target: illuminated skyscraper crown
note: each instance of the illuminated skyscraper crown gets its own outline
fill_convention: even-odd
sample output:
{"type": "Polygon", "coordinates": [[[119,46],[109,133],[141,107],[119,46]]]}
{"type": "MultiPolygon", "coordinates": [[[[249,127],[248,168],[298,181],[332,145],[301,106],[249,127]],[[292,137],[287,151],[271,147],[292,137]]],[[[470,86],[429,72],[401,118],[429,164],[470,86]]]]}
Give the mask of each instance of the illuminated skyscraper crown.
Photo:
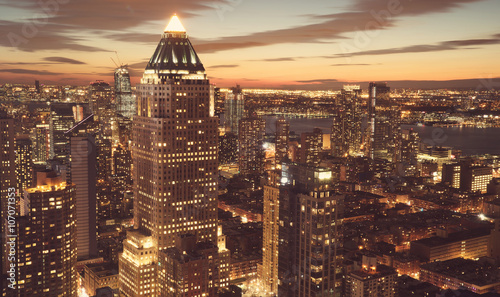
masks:
{"type": "Polygon", "coordinates": [[[151,82],[151,78],[155,81],[158,79],[163,80],[168,79],[191,78],[205,78],[205,70],[190,41],[189,40],[185,29],[176,15],[174,15],[169,22],[155,51],[148,63],[143,78],[143,83],[151,82]]]}

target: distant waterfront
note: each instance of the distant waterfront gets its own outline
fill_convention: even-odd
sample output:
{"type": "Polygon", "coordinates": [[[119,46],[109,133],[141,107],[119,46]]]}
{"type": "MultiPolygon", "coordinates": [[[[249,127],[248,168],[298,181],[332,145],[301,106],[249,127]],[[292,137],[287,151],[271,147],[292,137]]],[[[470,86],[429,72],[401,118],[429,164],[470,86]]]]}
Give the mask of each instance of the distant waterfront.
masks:
{"type": "MultiPolygon", "coordinates": [[[[500,154],[500,128],[446,127],[420,126],[412,125],[403,125],[402,127],[407,129],[412,128],[419,133],[420,137],[426,144],[452,147],[456,149],[461,149],[464,155],[493,154],[500,154]]],[[[304,132],[310,132],[316,127],[321,128],[324,133],[331,133],[332,118],[288,118],[290,125],[290,130],[299,135],[304,132]]],[[[266,121],[266,133],[275,133],[275,124],[277,117],[273,116],[263,116],[266,121]]]]}

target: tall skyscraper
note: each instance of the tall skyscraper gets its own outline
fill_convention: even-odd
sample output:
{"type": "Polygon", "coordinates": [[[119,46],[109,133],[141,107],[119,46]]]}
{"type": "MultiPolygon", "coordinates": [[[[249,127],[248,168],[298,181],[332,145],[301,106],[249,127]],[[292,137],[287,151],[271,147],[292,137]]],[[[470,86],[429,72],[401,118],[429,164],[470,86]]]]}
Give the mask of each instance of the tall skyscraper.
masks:
{"type": "MultiPolygon", "coordinates": [[[[214,117],[213,108],[210,104],[210,86],[203,65],[194,50],[183,26],[175,15],[170,21],[164,32],[156,49],[147,65],[141,82],[137,87],[137,114],[134,118],[133,127],[134,222],[137,229],[152,242],[156,258],[161,251],[175,246],[178,236],[184,234],[194,234],[197,243],[205,242],[212,243],[217,247],[217,190],[218,174],[217,145],[218,119],[214,117]]],[[[209,292],[213,292],[218,286],[216,267],[211,266],[208,281],[209,292]]],[[[129,281],[125,278],[121,278],[120,285],[123,291],[129,281]]],[[[138,296],[139,292],[126,291],[124,296],[138,296]]],[[[127,265],[137,265],[133,261],[120,263],[125,270],[127,265]]],[[[124,246],[124,254],[128,253],[124,246]]]]}
{"type": "Polygon", "coordinates": [[[129,71],[127,65],[123,65],[115,69],[114,76],[115,87],[116,105],[116,110],[118,114],[124,117],[128,118],[132,118],[135,113],[136,104],[135,99],[132,93],[129,71]]]}
{"type": "Polygon", "coordinates": [[[288,158],[288,151],[289,133],[290,125],[288,121],[284,118],[279,118],[276,122],[276,128],[275,151],[275,167],[280,170],[281,166],[281,163],[288,158]]]}
{"type": "Polygon", "coordinates": [[[279,296],[298,296],[302,297],[323,296],[338,296],[341,290],[342,278],[341,260],[342,256],[339,251],[342,246],[342,234],[343,196],[336,193],[332,190],[332,171],[325,168],[308,166],[304,164],[284,164],[281,171],[279,209],[279,233],[278,260],[279,296]]]}
{"type": "Polygon", "coordinates": [[[97,179],[97,149],[95,141],[95,135],[97,131],[97,125],[93,119],[92,114],[66,132],[70,145],[70,161],[68,165],[67,178],[68,184],[74,184],[76,191],[76,222],[77,226],[76,230],[78,253],[78,259],[81,260],[97,257],[97,219],[96,215],[97,199],[96,189],[97,179]]]}
{"type": "Polygon", "coordinates": [[[322,149],[323,134],[320,128],[314,128],[312,132],[306,132],[301,134],[300,162],[304,164],[307,164],[311,166],[319,166],[320,161],[320,156],[319,154],[322,149]]]}
{"type": "Polygon", "coordinates": [[[68,155],[68,140],[65,134],[65,132],[73,127],[75,123],[75,119],[73,111],[73,104],[60,104],[51,104],[50,119],[50,158],[62,164],[66,164],[68,155]]]}
{"type": "Polygon", "coordinates": [[[362,116],[361,104],[359,95],[361,91],[360,86],[346,85],[342,90],[341,94],[339,97],[339,103],[335,114],[333,118],[333,122],[331,138],[331,145],[333,157],[344,157],[348,155],[355,155],[361,152],[362,138],[362,116]]]}
{"type": "Polygon", "coordinates": [[[37,182],[36,187],[30,188],[25,191],[25,196],[21,202],[21,216],[16,218],[18,239],[17,252],[17,285],[16,296],[22,297],[37,296],[77,296],[76,245],[76,224],[75,189],[73,185],[66,184],[54,171],[37,172],[37,182]]]}
{"type": "Polygon", "coordinates": [[[251,117],[241,119],[239,125],[239,165],[240,173],[244,175],[253,174],[261,175],[264,171],[264,153],[263,142],[265,134],[265,120],[253,114],[251,117]]]}
{"type": "Polygon", "coordinates": [[[384,159],[392,162],[396,162],[400,135],[401,131],[400,128],[401,118],[400,107],[389,98],[390,88],[384,83],[369,83],[369,104],[368,108],[369,118],[368,137],[369,141],[367,146],[368,156],[373,159],[384,159]]]}
{"type": "MultiPolygon", "coordinates": [[[[16,167],[14,128],[14,119],[8,117],[6,113],[0,110],[0,196],[0,207],[1,243],[2,272],[0,275],[5,273],[8,269],[6,269],[9,265],[6,255],[6,242],[7,228],[8,202],[13,200],[7,200],[12,194],[8,194],[16,192],[16,195],[20,195],[15,188],[16,184],[16,177],[15,173],[16,167]]],[[[20,196],[16,196],[15,198],[16,202],[20,196]]],[[[12,207],[15,204],[11,204],[12,207]]]]}
{"type": "Polygon", "coordinates": [[[50,157],[50,125],[46,123],[41,123],[36,125],[33,137],[34,162],[38,163],[45,164],[50,157]]]}
{"type": "Polygon", "coordinates": [[[263,258],[262,265],[258,267],[258,273],[265,292],[271,296],[277,296],[278,292],[278,280],[279,240],[279,230],[280,226],[279,213],[279,207],[281,171],[277,170],[269,173],[268,179],[264,187],[263,229],[263,247],[262,252],[263,258]]]}
{"type": "Polygon", "coordinates": [[[19,193],[24,193],[24,189],[31,188],[33,179],[33,157],[32,142],[27,135],[24,135],[16,137],[16,152],[15,150],[16,158],[16,178],[17,184],[16,188],[18,189],[19,193]]]}
{"type": "Polygon", "coordinates": [[[231,92],[226,94],[226,98],[224,107],[225,111],[224,117],[225,121],[226,132],[233,133],[237,135],[239,132],[239,122],[244,116],[244,95],[240,86],[238,84],[236,87],[232,88],[231,92]]]}

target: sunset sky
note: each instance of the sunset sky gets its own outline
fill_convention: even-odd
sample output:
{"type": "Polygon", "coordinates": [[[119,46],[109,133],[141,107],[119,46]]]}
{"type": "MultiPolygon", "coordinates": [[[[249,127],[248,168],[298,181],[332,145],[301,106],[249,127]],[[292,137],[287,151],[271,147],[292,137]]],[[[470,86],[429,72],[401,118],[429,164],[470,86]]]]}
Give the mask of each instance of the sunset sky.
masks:
{"type": "Polygon", "coordinates": [[[130,65],[133,86],[137,83],[171,16],[177,13],[206,69],[211,82],[223,87],[239,84],[245,87],[308,88],[332,88],[335,82],[450,80],[489,78],[500,77],[500,22],[498,18],[500,1],[496,0],[315,0],[307,1],[285,0],[209,0],[205,1],[141,0],[0,0],[0,84],[8,82],[33,84],[35,79],[46,84],[86,84],[96,80],[113,81],[113,58],[118,64],[116,51],[122,64],[130,65]]]}

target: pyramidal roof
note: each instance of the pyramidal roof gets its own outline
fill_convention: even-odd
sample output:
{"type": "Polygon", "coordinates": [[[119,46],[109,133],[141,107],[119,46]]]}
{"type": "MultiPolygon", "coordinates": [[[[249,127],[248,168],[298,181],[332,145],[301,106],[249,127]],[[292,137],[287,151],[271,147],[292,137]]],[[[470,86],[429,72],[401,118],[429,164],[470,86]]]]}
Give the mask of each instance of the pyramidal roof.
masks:
{"type": "Polygon", "coordinates": [[[146,66],[146,70],[153,70],[161,76],[172,76],[169,74],[188,73],[197,73],[204,72],[205,70],[190,41],[189,40],[184,27],[176,15],[174,15],[170,20],[154,53],[146,66]]]}
{"type": "Polygon", "coordinates": [[[178,15],[174,15],[170,20],[166,28],[165,27],[165,32],[183,32],[185,33],[186,31],[184,27],[177,16],[178,15]]]}

